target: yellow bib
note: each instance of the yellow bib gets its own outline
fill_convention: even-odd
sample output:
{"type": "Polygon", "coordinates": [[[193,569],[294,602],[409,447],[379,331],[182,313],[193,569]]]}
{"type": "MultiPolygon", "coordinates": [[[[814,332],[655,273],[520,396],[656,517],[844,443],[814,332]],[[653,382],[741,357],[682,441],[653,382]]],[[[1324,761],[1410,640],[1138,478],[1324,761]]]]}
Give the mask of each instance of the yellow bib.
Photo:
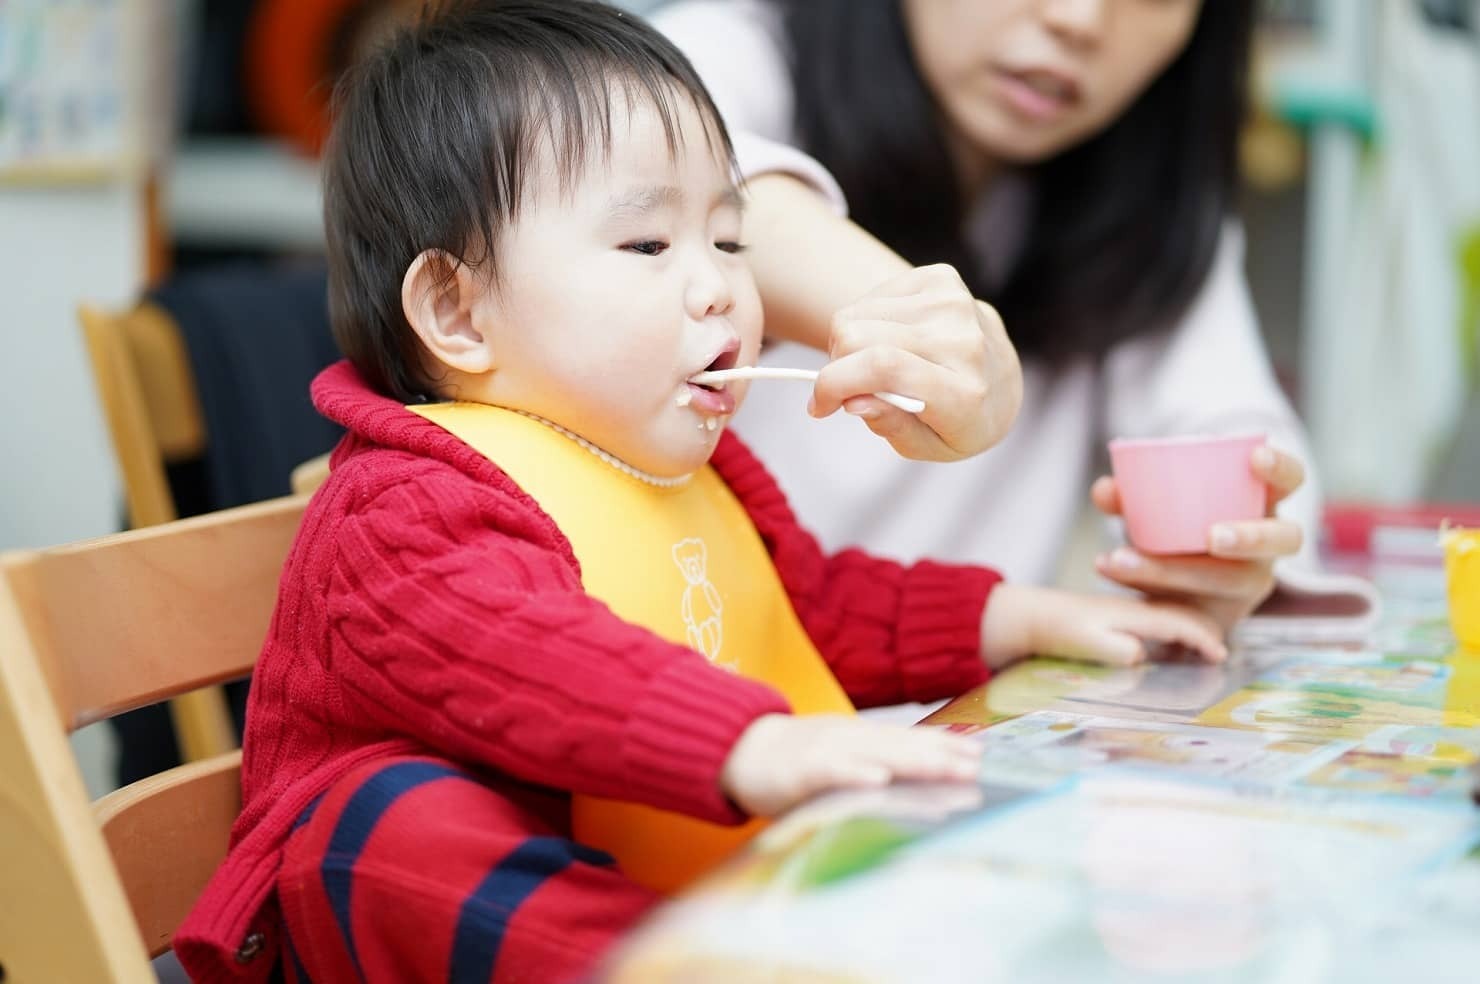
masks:
{"type": "MultiPolygon", "coordinates": [[[[623,473],[548,424],[505,409],[470,402],[408,406],[489,458],[538,503],[567,537],[580,564],[584,588],[625,620],[697,651],[719,667],[771,685],[785,696],[796,713],[853,713],[851,704],[803,629],[751,519],[725,483],[707,465],[681,486],[661,489],[623,473]]],[[[576,839],[611,853],[631,878],[658,891],[673,892],[725,859],[759,830],[759,821],[730,828],[632,803],[576,795],[573,799],[573,826],[576,839]]]]}

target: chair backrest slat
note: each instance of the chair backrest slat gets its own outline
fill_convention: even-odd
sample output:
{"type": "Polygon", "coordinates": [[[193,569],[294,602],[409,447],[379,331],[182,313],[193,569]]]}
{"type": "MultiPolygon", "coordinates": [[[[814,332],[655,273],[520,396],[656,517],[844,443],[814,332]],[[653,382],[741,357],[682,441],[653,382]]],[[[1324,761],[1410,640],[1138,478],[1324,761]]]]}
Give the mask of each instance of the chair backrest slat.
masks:
{"type": "Polygon", "coordinates": [[[231,828],[240,809],[240,750],[181,766],[140,781],[104,797],[96,805],[97,817],[145,945],[152,957],[168,950],[174,933],[226,853],[231,828]]]}
{"type": "Polygon", "coordinates": [[[74,545],[8,555],[0,562],[17,600],[68,730],[174,695],[249,673],[265,635],[274,605],[279,574],[302,515],[304,499],[289,497],[74,545]]]}

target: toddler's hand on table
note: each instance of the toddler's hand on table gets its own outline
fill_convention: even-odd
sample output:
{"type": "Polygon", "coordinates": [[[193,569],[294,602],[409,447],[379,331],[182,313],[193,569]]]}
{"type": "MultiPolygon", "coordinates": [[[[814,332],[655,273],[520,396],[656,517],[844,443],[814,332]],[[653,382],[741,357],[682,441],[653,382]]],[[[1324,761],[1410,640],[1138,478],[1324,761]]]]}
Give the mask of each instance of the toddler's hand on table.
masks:
{"type": "Polygon", "coordinates": [[[972,456],[994,446],[1007,434],[1022,402],[1022,378],[1018,357],[994,308],[974,298],[954,268],[941,264],[914,269],[888,280],[833,316],[828,364],[820,370],[809,411],[819,418],[843,409],[856,415],[907,459],[950,461],[972,456]],[[892,392],[924,401],[927,409],[916,416],[866,394],[892,392]]]}
{"type": "MultiPolygon", "coordinates": [[[[1209,614],[1226,631],[1257,608],[1268,597],[1275,585],[1273,565],[1278,558],[1298,553],[1304,537],[1299,524],[1275,517],[1274,507],[1301,486],[1304,480],[1304,464],[1292,455],[1266,446],[1253,450],[1250,468],[1269,487],[1269,511],[1265,519],[1222,523],[1209,530],[1208,554],[1192,556],[1148,556],[1127,545],[1097,559],[1095,568],[1102,576],[1157,598],[1181,600],[1209,614]]],[[[1091,500],[1105,515],[1118,516],[1122,512],[1114,479],[1103,475],[1091,488],[1091,500]]]]}
{"type": "Polygon", "coordinates": [[[802,716],[771,714],[756,718],[734,745],[719,778],[724,793],[743,810],[755,816],[775,816],[816,795],[836,789],[882,787],[893,781],[966,782],[974,781],[980,764],[981,747],[967,738],[936,729],[912,729],[854,717],[830,715],[802,716]]]}
{"type": "Polygon", "coordinates": [[[1148,642],[1176,644],[1198,653],[1207,661],[1220,662],[1228,656],[1219,627],[1208,615],[1181,604],[1149,602],[1131,598],[1093,595],[1011,584],[1000,584],[994,589],[982,621],[982,651],[988,663],[995,668],[1027,656],[1052,656],[1113,665],[1134,665],[1148,658],[1148,642]]]}

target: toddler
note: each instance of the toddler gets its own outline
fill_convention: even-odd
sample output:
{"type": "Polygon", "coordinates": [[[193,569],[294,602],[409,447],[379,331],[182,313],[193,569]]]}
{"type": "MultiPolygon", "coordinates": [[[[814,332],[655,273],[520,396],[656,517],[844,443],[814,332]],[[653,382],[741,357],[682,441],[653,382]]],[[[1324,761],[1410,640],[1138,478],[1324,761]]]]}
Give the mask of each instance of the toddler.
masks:
{"type": "Polygon", "coordinates": [[[347,430],[293,547],[251,694],[242,773],[244,803],[229,855],[175,941],[195,980],[382,981],[562,981],[578,976],[655,901],[733,852],[763,819],[822,791],[907,780],[972,781],[978,746],[946,731],[897,728],[853,716],[853,707],[950,697],[980,683],[994,666],[1037,652],[1113,661],[1142,659],[1144,638],[1178,642],[1220,659],[1224,648],[1211,622],[1182,609],[1005,585],[989,569],[883,562],[853,550],[825,557],[759,463],[725,428],[746,387],[695,385],[694,374],[754,362],[763,315],[742,250],[742,205],[725,128],[692,68],[671,45],[635,18],[586,0],[496,0],[431,15],[372,55],[343,81],[324,165],[332,324],[346,358],[313,383],[316,407],[347,430]]]}

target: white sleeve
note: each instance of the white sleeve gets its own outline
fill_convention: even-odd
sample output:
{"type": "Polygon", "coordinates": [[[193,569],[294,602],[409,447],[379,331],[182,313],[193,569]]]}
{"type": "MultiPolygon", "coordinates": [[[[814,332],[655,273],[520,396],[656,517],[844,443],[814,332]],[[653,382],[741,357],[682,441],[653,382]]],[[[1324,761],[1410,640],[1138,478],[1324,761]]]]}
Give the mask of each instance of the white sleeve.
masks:
{"type": "Polygon", "coordinates": [[[731,134],[743,179],[749,179],[764,174],[781,173],[796,177],[822,195],[839,215],[846,215],[846,201],[835,179],[819,162],[797,148],[793,122],[794,94],[778,10],[762,0],[685,0],[659,9],[650,22],[687,56],[702,79],[731,134]]]}
{"type": "Polygon", "coordinates": [[[1179,325],[1168,335],[1128,340],[1108,354],[1104,372],[1106,437],[1144,437],[1191,433],[1266,432],[1271,445],[1298,456],[1306,468],[1306,483],[1280,505],[1278,514],[1301,524],[1306,540],[1298,559],[1300,567],[1313,564],[1320,519],[1321,498],[1304,429],[1275,379],[1258,328],[1243,269],[1244,239],[1240,224],[1230,221],[1224,228],[1214,261],[1203,287],[1179,325]]]}

